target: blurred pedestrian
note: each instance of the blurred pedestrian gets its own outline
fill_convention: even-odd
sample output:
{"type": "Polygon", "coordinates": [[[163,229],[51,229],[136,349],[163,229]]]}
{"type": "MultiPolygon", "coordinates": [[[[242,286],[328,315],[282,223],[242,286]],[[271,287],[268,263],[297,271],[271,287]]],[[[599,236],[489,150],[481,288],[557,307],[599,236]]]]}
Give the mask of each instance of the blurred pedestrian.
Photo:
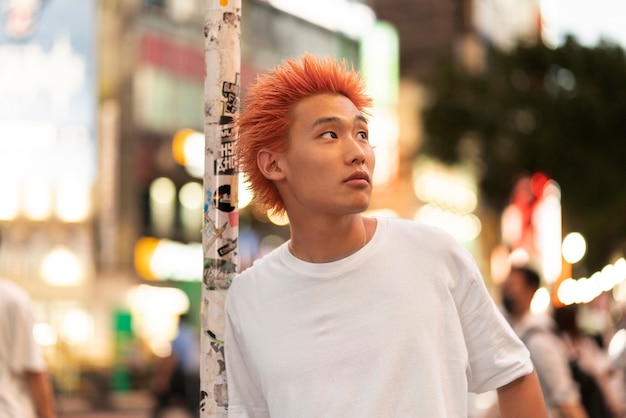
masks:
{"type": "Polygon", "coordinates": [[[228,381],[228,417],[342,418],[395,417],[467,417],[468,391],[479,392],[498,389],[502,417],[546,417],[545,407],[528,352],[501,315],[487,291],[474,259],[453,237],[436,228],[405,220],[362,216],[371,201],[375,152],[369,140],[367,108],[372,105],[359,74],[334,60],[306,55],[299,60],[288,60],[250,85],[238,123],[238,143],[241,166],[260,206],[275,213],[289,215],[291,239],[256,262],[233,280],[226,302],[225,358],[228,381]]]}
{"type": "Polygon", "coordinates": [[[33,335],[34,319],[34,313],[30,297],[23,289],[13,282],[6,279],[0,279],[0,418],[56,418],[54,393],[47,369],[47,365],[40,346],[36,342],[33,335]]]}
{"type": "Polygon", "coordinates": [[[551,317],[545,313],[531,313],[531,302],[540,285],[540,275],[529,267],[513,267],[502,286],[502,301],[513,329],[529,349],[533,363],[537,372],[545,400],[551,417],[588,417],[582,405],[578,387],[572,376],[565,346],[557,334],[556,325],[551,317]]]}
{"type": "Polygon", "coordinates": [[[606,351],[601,347],[596,339],[584,333],[580,327],[578,321],[579,306],[575,304],[554,309],[554,318],[566,347],[570,364],[574,377],[578,382],[583,404],[591,418],[622,417],[626,416],[625,391],[623,376],[623,371],[618,369],[613,366],[606,351]]]}
{"type": "Polygon", "coordinates": [[[153,418],[164,417],[167,410],[177,406],[182,408],[192,417],[199,417],[200,369],[199,358],[200,354],[199,337],[197,330],[190,321],[188,314],[184,314],[179,317],[177,334],[172,342],[170,355],[164,358],[157,366],[153,379],[153,387],[156,399],[156,403],[152,414],[153,418]]]}

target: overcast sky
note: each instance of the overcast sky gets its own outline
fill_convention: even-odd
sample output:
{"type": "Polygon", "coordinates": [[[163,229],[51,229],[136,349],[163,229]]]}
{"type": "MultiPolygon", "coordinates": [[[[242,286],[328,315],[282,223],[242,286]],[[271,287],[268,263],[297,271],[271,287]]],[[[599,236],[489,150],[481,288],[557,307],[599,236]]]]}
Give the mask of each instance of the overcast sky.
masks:
{"type": "Polygon", "coordinates": [[[541,0],[543,18],[546,24],[545,30],[552,34],[557,36],[558,42],[562,41],[568,32],[575,35],[579,42],[588,46],[593,46],[603,37],[618,43],[623,47],[626,47],[626,0],[541,0]]]}

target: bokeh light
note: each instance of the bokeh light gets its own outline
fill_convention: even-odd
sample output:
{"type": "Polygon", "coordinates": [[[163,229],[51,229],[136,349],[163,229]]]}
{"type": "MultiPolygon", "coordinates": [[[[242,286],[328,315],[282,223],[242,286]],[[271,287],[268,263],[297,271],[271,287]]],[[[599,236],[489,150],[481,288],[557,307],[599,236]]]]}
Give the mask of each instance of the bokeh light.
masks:
{"type": "Polygon", "coordinates": [[[574,264],[580,261],[584,256],[586,252],[586,241],[583,236],[583,235],[577,232],[572,232],[567,235],[563,240],[562,247],[562,251],[563,257],[569,264],[574,264]]]}

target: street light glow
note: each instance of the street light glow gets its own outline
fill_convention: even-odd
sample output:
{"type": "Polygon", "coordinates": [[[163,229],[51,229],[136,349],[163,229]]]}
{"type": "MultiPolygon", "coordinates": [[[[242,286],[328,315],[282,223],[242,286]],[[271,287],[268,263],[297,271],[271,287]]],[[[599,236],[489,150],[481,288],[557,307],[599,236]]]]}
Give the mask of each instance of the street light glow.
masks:
{"type": "Polygon", "coordinates": [[[580,261],[584,256],[586,252],[586,241],[584,237],[580,233],[576,232],[572,232],[567,235],[564,239],[562,245],[562,253],[565,260],[570,264],[574,264],[580,261]]]}

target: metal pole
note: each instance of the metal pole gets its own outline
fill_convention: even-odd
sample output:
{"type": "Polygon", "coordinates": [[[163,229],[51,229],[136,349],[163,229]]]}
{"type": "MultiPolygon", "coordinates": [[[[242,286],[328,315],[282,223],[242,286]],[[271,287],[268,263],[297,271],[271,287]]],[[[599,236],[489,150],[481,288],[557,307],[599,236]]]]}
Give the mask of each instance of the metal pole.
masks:
{"type": "Polygon", "coordinates": [[[234,148],[235,142],[233,119],[239,105],[240,76],[241,0],[206,0],[206,15],[204,27],[205,46],[204,122],[205,144],[204,194],[204,212],[202,238],[204,262],[202,296],[200,384],[200,418],[226,417],[228,397],[223,343],[224,327],[224,303],[228,287],[237,270],[238,226],[238,172],[234,148]]]}

